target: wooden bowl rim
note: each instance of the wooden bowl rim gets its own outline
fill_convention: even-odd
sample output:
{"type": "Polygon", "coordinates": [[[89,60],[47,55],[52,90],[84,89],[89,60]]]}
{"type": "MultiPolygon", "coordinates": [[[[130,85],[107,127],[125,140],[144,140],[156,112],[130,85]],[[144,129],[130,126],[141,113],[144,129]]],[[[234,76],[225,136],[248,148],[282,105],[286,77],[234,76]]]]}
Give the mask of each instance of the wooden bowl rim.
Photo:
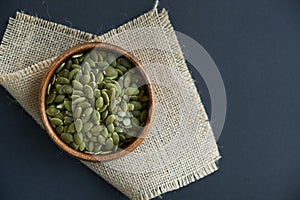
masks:
{"type": "Polygon", "coordinates": [[[118,46],[106,43],[100,42],[87,42],[89,43],[80,44],[73,47],[64,52],[57,58],[53,62],[50,66],[44,77],[42,81],[39,97],[40,107],[40,112],[43,124],[47,133],[54,142],[57,145],[64,151],[73,157],[87,161],[98,162],[103,162],[113,160],[122,157],[136,149],[142,142],[147,135],[152,125],[154,116],[156,101],[156,97],[153,85],[146,71],[143,67],[140,61],[134,56],[130,53],[118,46]],[[95,48],[99,48],[108,51],[114,52],[122,55],[132,62],[137,68],[140,72],[145,80],[149,96],[149,104],[148,115],[147,119],[146,124],[143,129],[138,138],[126,147],[114,153],[103,155],[93,155],[84,153],[76,150],[72,148],[67,144],[60,139],[51,126],[46,113],[46,105],[45,101],[46,97],[47,87],[50,81],[56,70],[61,64],[67,60],[73,55],[81,52],[90,51],[95,48]]]}

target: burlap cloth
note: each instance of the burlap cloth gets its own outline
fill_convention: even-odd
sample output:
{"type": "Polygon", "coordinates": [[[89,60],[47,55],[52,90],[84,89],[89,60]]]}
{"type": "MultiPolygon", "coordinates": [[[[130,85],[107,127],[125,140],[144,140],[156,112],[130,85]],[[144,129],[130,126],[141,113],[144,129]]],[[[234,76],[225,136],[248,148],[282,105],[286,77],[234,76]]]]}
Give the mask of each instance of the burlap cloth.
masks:
{"type": "Polygon", "coordinates": [[[199,179],[217,170],[216,161],[220,159],[218,150],[207,116],[187,67],[166,10],[159,12],[155,6],[153,10],[101,36],[97,36],[18,12],[15,18],[10,18],[0,48],[0,82],[34,119],[42,126],[41,120],[38,108],[38,96],[41,79],[55,57],[67,49],[77,44],[95,40],[108,42],[120,46],[134,54],[143,63],[155,85],[155,90],[157,97],[157,105],[154,123],[148,136],[144,141],[135,151],[120,159],[106,163],[98,163],[82,162],[91,169],[131,199],[150,199],[169,191],[175,190],[199,179]]]}

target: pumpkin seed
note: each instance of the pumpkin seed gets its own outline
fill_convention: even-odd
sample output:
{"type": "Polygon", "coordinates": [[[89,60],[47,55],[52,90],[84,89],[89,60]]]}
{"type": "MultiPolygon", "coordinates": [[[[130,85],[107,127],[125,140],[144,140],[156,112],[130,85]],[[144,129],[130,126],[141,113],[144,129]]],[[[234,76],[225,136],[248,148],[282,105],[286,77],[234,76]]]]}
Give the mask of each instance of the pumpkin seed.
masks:
{"type": "Polygon", "coordinates": [[[64,70],[65,64],[65,62],[63,63],[56,69],[55,73],[59,73],[63,68],[64,70]]]}
{"type": "Polygon", "coordinates": [[[129,69],[133,67],[132,66],[131,64],[127,59],[123,58],[119,58],[119,63],[129,69]]]}
{"type": "Polygon", "coordinates": [[[60,110],[52,106],[50,106],[46,111],[46,113],[50,116],[54,116],[60,113],[60,110]]]}
{"type": "Polygon", "coordinates": [[[99,110],[103,107],[104,103],[103,97],[99,97],[96,101],[95,105],[98,110],[99,110]]]}
{"type": "Polygon", "coordinates": [[[72,58],[78,58],[84,55],[82,54],[84,53],[80,53],[78,54],[72,55],[72,58]]]}
{"type": "Polygon", "coordinates": [[[46,100],[46,104],[50,104],[54,102],[52,101],[54,101],[56,97],[56,93],[55,92],[51,92],[47,97],[46,100]]]}
{"type": "Polygon", "coordinates": [[[81,132],[83,128],[83,123],[81,119],[77,119],[75,122],[75,127],[77,132],[81,132]]]}
{"type": "Polygon", "coordinates": [[[78,133],[78,132],[74,134],[74,140],[76,144],[81,145],[83,142],[83,137],[82,133],[78,133]]]}
{"type": "Polygon", "coordinates": [[[104,73],[105,76],[110,77],[114,77],[119,74],[117,72],[114,68],[110,66],[106,68],[103,73],[104,73]]]}
{"type": "Polygon", "coordinates": [[[83,75],[80,79],[80,82],[84,85],[88,84],[89,83],[91,79],[89,74],[87,74],[83,75]]]}
{"type": "Polygon", "coordinates": [[[113,140],[114,139],[111,138],[107,139],[107,140],[105,144],[105,149],[108,150],[112,150],[114,146],[113,140]]]}
{"type": "Polygon", "coordinates": [[[91,98],[90,99],[94,97],[94,93],[92,87],[88,85],[84,85],[83,90],[83,91],[87,98],[91,98]]]}
{"type": "Polygon", "coordinates": [[[68,78],[64,77],[58,77],[56,81],[56,83],[64,85],[65,84],[69,84],[70,82],[68,78]]]}
{"type": "Polygon", "coordinates": [[[60,136],[63,141],[67,143],[73,142],[73,136],[71,134],[67,133],[62,133],[61,136],[60,136]]]}
{"type": "Polygon", "coordinates": [[[105,125],[108,125],[114,122],[115,118],[115,115],[111,114],[113,115],[109,115],[106,119],[105,123],[107,124],[105,125]]]}
{"type": "Polygon", "coordinates": [[[73,88],[78,90],[82,90],[83,88],[82,82],[81,84],[78,80],[73,80],[72,85],[73,83],[73,88]]]}

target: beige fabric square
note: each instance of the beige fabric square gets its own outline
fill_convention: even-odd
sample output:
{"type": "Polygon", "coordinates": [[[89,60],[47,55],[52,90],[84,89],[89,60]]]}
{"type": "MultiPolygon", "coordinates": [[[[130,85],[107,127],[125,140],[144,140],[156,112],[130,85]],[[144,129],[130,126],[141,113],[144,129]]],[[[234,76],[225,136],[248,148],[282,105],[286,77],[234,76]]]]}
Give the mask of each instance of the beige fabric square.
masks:
{"type": "Polygon", "coordinates": [[[104,163],[94,163],[82,161],[87,166],[131,199],[150,199],[169,191],[177,189],[195,181],[217,170],[215,162],[221,159],[218,150],[207,116],[187,67],[175,34],[166,10],[158,12],[156,5],[154,9],[116,29],[101,36],[97,36],[18,12],[15,18],[10,18],[9,22],[0,47],[0,82],[34,119],[42,126],[41,120],[38,108],[38,96],[41,80],[52,61],[61,53],[74,45],[94,40],[106,42],[120,46],[134,54],[144,65],[155,85],[155,90],[157,97],[157,107],[153,125],[149,134],[141,145],[133,152],[117,160],[104,163]]]}

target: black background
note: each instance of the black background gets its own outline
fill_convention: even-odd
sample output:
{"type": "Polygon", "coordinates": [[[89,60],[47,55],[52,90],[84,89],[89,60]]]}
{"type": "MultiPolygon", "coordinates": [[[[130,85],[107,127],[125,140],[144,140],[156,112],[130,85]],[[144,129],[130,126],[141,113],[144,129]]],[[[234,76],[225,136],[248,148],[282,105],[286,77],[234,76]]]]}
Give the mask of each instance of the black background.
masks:
{"type": "MultiPolygon", "coordinates": [[[[167,199],[243,200],[300,200],[300,162],[299,155],[300,145],[299,94],[300,60],[299,52],[300,44],[300,0],[186,0],[182,1],[162,0],[159,8],[165,7],[169,12],[171,20],[176,30],[187,34],[203,45],[213,58],[220,70],[227,91],[228,109],[225,126],[218,144],[223,157],[220,163],[220,170],[202,180],[174,192],[168,193],[162,196],[167,199]]],[[[1,86],[0,91],[0,123],[1,127],[0,148],[0,199],[127,199],[123,195],[79,162],[61,152],[28,114],[24,112],[9,94],[1,86]]],[[[130,20],[151,9],[154,1],[128,0],[95,1],[81,0],[66,1],[0,0],[0,36],[2,37],[9,17],[21,10],[29,14],[96,34],[101,34],[130,20]]],[[[192,73],[209,113],[209,100],[207,92],[198,73],[192,73]]]]}

